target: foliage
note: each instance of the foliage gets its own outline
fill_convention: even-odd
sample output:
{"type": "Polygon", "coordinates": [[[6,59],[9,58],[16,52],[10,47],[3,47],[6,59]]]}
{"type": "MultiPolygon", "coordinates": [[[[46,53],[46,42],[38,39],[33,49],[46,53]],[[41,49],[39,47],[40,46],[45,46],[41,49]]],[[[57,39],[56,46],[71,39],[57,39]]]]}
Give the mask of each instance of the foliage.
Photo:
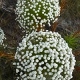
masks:
{"type": "Polygon", "coordinates": [[[80,49],[80,31],[78,31],[70,35],[65,36],[64,38],[68,44],[69,46],[70,47],[74,50],[78,49],[79,47],[80,49]]]}

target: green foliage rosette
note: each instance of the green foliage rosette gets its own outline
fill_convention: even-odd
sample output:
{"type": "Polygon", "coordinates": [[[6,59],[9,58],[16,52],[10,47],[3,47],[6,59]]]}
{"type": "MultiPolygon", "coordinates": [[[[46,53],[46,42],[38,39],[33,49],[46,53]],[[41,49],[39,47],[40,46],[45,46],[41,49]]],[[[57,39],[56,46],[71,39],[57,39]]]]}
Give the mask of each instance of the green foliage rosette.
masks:
{"type": "Polygon", "coordinates": [[[65,40],[61,37],[61,35],[56,32],[40,32],[42,31],[38,32],[33,31],[32,33],[27,36],[24,37],[21,43],[19,43],[19,47],[17,47],[17,50],[15,55],[15,59],[18,61],[13,64],[16,65],[16,73],[18,76],[16,80],[70,80],[72,77],[72,73],[74,68],[75,62],[75,58],[73,54],[72,53],[72,49],[68,47],[68,45],[65,40]]]}
{"type": "Polygon", "coordinates": [[[16,14],[18,15],[17,20],[21,25],[22,27],[26,29],[27,27],[27,30],[32,31],[30,30],[35,30],[39,27],[44,27],[46,22],[50,27],[51,23],[53,23],[58,19],[56,18],[60,15],[60,11],[59,0],[19,0],[17,1],[16,10],[16,14]]]}

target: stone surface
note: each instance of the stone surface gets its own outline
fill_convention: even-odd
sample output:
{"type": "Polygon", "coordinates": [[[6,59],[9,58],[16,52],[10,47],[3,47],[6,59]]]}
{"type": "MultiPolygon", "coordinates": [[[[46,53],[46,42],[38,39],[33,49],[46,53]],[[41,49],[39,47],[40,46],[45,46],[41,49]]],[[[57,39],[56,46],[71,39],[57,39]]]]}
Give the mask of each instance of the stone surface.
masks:
{"type": "Polygon", "coordinates": [[[17,0],[0,0],[0,9],[2,9],[9,12],[14,12],[16,6],[17,0]]]}
{"type": "Polygon", "coordinates": [[[8,45],[7,48],[8,49],[15,49],[18,45],[18,43],[22,40],[22,36],[25,34],[21,31],[23,31],[23,29],[21,29],[19,23],[15,20],[17,15],[15,13],[16,1],[18,0],[1,0],[0,3],[1,4],[0,7],[0,26],[3,30],[5,34],[6,38],[5,44],[8,45]]]}

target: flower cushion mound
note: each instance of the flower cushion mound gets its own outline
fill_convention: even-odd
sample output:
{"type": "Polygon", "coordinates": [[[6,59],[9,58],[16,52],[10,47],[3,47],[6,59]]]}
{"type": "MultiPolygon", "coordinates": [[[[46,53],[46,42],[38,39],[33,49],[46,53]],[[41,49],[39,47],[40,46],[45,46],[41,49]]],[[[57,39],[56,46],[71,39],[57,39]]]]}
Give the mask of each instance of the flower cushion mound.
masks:
{"type": "Polygon", "coordinates": [[[4,38],[4,33],[2,29],[0,27],[0,46],[1,44],[2,46],[3,40],[5,37],[4,38]]]}
{"type": "Polygon", "coordinates": [[[68,45],[65,40],[61,37],[61,35],[56,32],[43,32],[39,31],[41,32],[33,32],[27,36],[25,36],[25,37],[19,45],[19,47],[17,47],[17,50],[15,55],[15,59],[19,60],[13,64],[16,65],[16,74],[18,74],[19,75],[16,80],[70,80],[72,77],[72,73],[74,68],[75,62],[75,58],[72,53],[72,49],[68,47],[68,45]]]}
{"type": "Polygon", "coordinates": [[[18,20],[21,25],[21,26],[25,27],[26,25],[27,29],[29,26],[29,29],[33,28],[31,29],[36,29],[39,25],[42,26],[44,26],[46,22],[47,23],[50,25],[50,21],[54,22],[57,18],[56,17],[60,15],[60,11],[59,0],[18,0],[17,2],[16,13],[18,16],[17,20],[18,20]]]}

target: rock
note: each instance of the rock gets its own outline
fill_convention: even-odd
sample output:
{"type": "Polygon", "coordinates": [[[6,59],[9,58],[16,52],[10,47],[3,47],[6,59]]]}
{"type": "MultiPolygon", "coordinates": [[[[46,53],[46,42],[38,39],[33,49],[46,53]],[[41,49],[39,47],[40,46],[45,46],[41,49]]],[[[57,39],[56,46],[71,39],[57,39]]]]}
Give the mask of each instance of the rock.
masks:
{"type": "Polygon", "coordinates": [[[24,29],[20,28],[20,24],[15,20],[17,15],[15,13],[15,9],[17,0],[0,0],[0,26],[3,30],[5,34],[6,39],[4,43],[7,45],[7,51],[10,50],[11,51],[15,50],[16,52],[16,46],[17,48],[18,44],[22,39],[23,35],[24,35],[23,30],[24,29]]]}
{"type": "Polygon", "coordinates": [[[8,12],[12,12],[10,13],[14,12],[16,6],[17,0],[0,0],[0,9],[4,10],[8,12]]]}
{"type": "Polygon", "coordinates": [[[74,19],[68,18],[68,19],[61,17],[59,17],[58,24],[56,30],[58,32],[61,34],[62,34],[62,36],[74,33],[75,32],[80,30],[80,19],[77,19],[79,18],[72,20],[74,19]]]}
{"type": "Polygon", "coordinates": [[[0,58],[0,66],[1,74],[0,75],[1,79],[0,80],[15,80],[14,74],[15,76],[15,70],[12,65],[12,61],[8,61],[8,59],[4,58],[0,58]]]}

